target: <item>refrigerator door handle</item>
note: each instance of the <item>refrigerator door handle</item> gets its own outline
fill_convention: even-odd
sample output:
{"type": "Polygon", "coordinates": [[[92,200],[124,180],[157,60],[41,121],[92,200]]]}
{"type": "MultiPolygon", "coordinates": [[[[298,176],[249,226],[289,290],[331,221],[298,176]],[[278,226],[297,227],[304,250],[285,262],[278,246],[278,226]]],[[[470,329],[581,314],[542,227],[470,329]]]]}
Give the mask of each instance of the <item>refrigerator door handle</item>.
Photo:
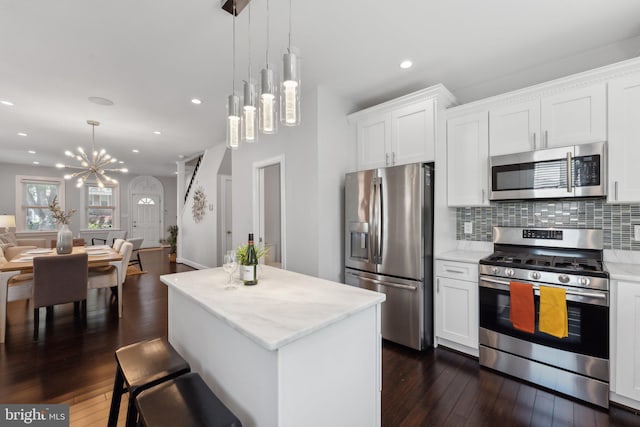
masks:
{"type": "Polygon", "coordinates": [[[377,259],[377,263],[382,263],[382,253],[383,231],[383,220],[382,215],[383,211],[382,200],[382,178],[376,178],[377,186],[377,196],[376,203],[377,207],[376,218],[376,225],[377,245],[376,243],[377,251],[376,257],[377,259]]]}
{"type": "Polygon", "coordinates": [[[373,178],[371,182],[370,189],[370,195],[369,216],[370,230],[368,235],[369,237],[369,251],[368,249],[370,263],[376,263],[375,236],[376,232],[375,215],[375,193],[376,189],[375,182],[375,178],[373,178]]]}
{"type": "Polygon", "coordinates": [[[363,281],[369,282],[374,284],[379,285],[401,289],[415,291],[418,289],[418,286],[412,285],[407,285],[378,280],[366,277],[361,276],[357,274],[351,273],[347,273],[363,281]]]}

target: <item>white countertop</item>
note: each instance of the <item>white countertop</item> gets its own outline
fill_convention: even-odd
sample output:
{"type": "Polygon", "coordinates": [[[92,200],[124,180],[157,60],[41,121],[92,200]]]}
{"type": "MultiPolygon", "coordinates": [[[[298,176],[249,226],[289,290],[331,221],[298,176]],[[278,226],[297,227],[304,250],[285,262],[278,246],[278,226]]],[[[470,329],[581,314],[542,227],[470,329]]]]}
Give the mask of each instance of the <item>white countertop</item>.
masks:
{"type": "Polygon", "coordinates": [[[222,268],[208,269],[160,276],[161,281],[170,287],[197,301],[202,307],[240,332],[269,350],[274,350],[372,306],[383,302],[386,298],[384,294],[271,267],[264,266],[258,273],[259,284],[252,286],[244,286],[241,282],[237,289],[225,290],[224,286],[228,276],[222,268]]]}
{"type": "Polygon", "coordinates": [[[640,264],[632,264],[613,262],[605,262],[605,266],[610,275],[610,279],[615,280],[624,280],[631,281],[640,282],[640,264]]]}
{"type": "Polygon", "coordinates": [[[478,263],[479,260],[491,254],[493,251],[486,251],[464,250],[454,250],[452,251],[446,252],[436,255],[436,259],[440,260],[453,261],[472,263],[478,263]]]}

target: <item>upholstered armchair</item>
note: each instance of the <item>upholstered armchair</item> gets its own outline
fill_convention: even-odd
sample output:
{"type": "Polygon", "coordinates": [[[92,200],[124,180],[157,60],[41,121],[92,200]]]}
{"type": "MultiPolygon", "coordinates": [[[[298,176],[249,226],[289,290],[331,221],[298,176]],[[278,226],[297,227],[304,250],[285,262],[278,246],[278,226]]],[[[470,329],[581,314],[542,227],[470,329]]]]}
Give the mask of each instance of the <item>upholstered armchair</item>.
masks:
{"type": "Polygon", "coordinates": [[[0,235],[0,249],[2,249],[4,253],[4,257],[8,260],[12,259],[17,255],[26,250],[38,248],[47,248],[47,240],[45,239],[32,238],[24,239],[18,239],[14,232],[7,232],[0,235]]]}
{"type": "Polygon", "coordinates": [[[98,238],[92,238],[92,245],[101,244],[113,245],[114,241],[119,238],[120,239],[126,239],[127,231],[115,230],[111,230],[107,235],[106,239],[98,238]]]}
{"type": "Polygon", "coordinates": [[[53,305],[74,302],[74,311],[77,316],[82,305],[82,316],[86,320],[86,307],[88,272],[88,255],[84,253],[66,255],[34,257],[33,262],[33,294],[34,320],[34,340],[38,339],[39,323],[39,315],[40,307],[47,307],[47,317],[53,316],[53,305]]]}

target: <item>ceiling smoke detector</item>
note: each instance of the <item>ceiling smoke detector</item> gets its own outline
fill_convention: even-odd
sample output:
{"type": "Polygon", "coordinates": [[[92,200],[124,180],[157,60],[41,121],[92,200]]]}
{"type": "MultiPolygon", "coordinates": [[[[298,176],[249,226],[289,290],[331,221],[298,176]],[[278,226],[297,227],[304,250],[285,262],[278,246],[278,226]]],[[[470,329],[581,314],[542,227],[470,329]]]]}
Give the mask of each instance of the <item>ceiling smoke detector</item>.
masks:
{"type": "Polygon", "coordinates": [[[88,98],[89,101],[95,104],[105,106],[110,106],[114,105],[114,102],[108,99],[101,97],[92,96],[88,98]]]}

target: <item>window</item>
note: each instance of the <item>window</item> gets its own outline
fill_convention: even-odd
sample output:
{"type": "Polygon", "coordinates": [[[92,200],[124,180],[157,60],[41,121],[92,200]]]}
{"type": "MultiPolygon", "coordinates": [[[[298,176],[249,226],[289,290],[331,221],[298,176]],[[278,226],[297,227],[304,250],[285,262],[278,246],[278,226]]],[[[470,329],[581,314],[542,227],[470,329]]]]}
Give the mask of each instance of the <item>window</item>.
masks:
{"type": "Polygon", "coordinates": [[[92,182],[85,185],[84,219],[83,217],[84,228],[92,230],[118,228],[118,205],[119,199],[117,186],[107,185],[100,187],[92,182]]]}
{"type": "Polygon", "coordinates": [[[63,210],[66,210],[64,194],[64,182],[63,178],[47,177],[23,176],[16,176],[16,229],[19,231],[49,231],[58,229],[55,221],[52,217],[48,206],[53,200],[57,196],[59,204],[63,210]]]}

